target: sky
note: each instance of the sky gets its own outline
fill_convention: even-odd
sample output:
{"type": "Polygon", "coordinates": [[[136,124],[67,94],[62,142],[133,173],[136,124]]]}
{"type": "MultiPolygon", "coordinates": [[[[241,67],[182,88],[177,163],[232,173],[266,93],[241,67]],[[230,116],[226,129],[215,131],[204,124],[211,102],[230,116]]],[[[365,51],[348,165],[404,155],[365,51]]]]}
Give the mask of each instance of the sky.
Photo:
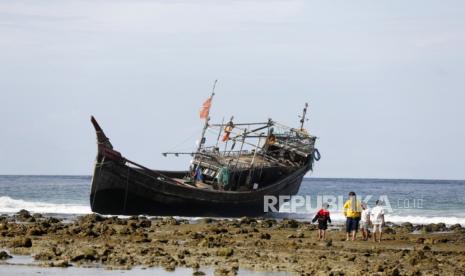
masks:
{"type": "Polygon", "coordinates": [[[234,115],[237,121],[265,121],[269,118],[290,126],[298,126],[298,117],[305,102],[310,103],[308,129],[318,137],[317,146],[322,155],[311,176],[318,177],[456,179],[465,179],[465,2],[423,0],[291,1],[154,1],[132,0],[106,1],[82,0],[16,1],[0,0],[0,174],[40,174],[91,175],[96,153],[95,134],[89,120],[92,114],[96,117],[117,150],[130,159],[156,169],[185,169],[189,163],[189,157],[165,158],[160,153],[171,150],[193,150],[203,127],[198,112],[201,104],[209,96],[214,79],[219,79],[211,113],[214,122],[234,115]]]}

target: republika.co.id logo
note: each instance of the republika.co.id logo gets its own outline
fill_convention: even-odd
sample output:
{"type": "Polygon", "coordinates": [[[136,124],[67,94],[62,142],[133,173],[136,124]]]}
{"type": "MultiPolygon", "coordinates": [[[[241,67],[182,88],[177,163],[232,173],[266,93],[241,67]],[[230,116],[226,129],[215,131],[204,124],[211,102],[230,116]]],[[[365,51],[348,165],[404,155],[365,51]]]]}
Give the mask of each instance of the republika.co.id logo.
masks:
{"type": "MultiPolygon", "coordinates": [[[[348,198],[342,195],[320,195],[314,196],[306,195],[308,196],[297,195],[293,196],[287,195],[276,196],[268,195],[264,195],[263,208],[264,212],[299,213],[310,213],[317,212],[325,203],[329,205],[328,210],[334,212],[344,212],[344,204],[348,198]]],[[[364,196],[360,196],[358,200],[365,203],[369,206],[374,206],[376,201],[379,200],[386,212],[393,212],[394,208],[404,209],[423,208],[423,200],[422,198],[394,200],[394,206],[387,195],[381,195],[377,196],[371,195],[366,195],[364,196]],[[415,204],[406,204],[406,202],[412,202],[415,204]]]]}

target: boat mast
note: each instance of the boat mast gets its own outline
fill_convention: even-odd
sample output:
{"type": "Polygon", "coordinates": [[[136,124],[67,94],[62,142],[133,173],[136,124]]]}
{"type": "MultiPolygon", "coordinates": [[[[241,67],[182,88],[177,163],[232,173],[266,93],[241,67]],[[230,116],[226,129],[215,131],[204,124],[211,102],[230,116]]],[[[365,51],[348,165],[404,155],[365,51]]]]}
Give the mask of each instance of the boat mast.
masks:
{"type": "MultiPolygon", "coordinates": [[[[221,138],[221,136],[223,128],[220,126],[217,139],[215,147],[219,148],[218,147],[220,138],[221,138]]],[[[223,117],[221,125],[225,124],[224,123],[224,119],[226,118],[223,117]]]]}
{"type": "Polygon", "coordinates": [[[300,130],[303,131],[304,129],[304,124],[306,120],[309,120],[307,119],[306,118],[307,111],[308,105],[308,103],[305,103],[305,107],[304,107],[300,122],[301,123],[300,130]]]}
{"type": "Polygon", "coordinates": [[[245,129],[242,136],[241,146],[239,151],[235,166],[236,169],[237,167],[239,162],[242,155],[243,148],[245,141],[247,133],[247,129],[245,129]]]}
{"type": "MultiPolygon", "coordinates": [[[[205,119],[205,123],[203,128],[200,141],[196,152],[199,152],[204,144],[205,142],[205,134],[207,129],[208,129],[210,118],[209,114],[210,110],[210,108],[209,107],[207,115],[205,119]]],[[[215,94],[215,88],[218,80],[215,80],[213,86],[211,96],[210,95],[210,100],[212,101],[215,94]]]]}
{"type": "Polygon", "coordinates": [[[261,141],[261,135],[260,133],[257,144],[254,150],[254,154],[250,165],[251,165],[252,168],[254,165],[254,163],[256,158],[257,152],[258,152],[261,141]]]}

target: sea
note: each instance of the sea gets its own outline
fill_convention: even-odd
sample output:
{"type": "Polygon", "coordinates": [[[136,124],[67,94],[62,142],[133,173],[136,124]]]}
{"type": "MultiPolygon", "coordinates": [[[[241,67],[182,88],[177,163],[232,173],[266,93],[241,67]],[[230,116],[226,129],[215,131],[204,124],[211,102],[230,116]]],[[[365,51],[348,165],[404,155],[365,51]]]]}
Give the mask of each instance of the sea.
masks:
{"type": "MultiPolygon", "coordinates": [[[[386,220],[395,223],[409,222],[415,224],[444,223],[450,225],[459,223],[465,227],[465,180],[413,180],[391,179],[360,179],[328,178],[304,178],[296,200],[285,201],[293,208],[288,208],[283,212],[268,214],[277,218],[290,218],[305,221],[310,221],[323,202],[329,203],[333,221],[344,221],[341,208],[350,191],[356,192],[358,198],[366,202],[372,207],[379,198],[386,211],[386,220]]],[[[38,176],[28,175],[12,176],[0,176],[0,214],[12,214],[22,209],[32,212],[58,216],[69,217],[92,213],[89,203],[89,196],[91,184],[91,176],[38,176]]]]}

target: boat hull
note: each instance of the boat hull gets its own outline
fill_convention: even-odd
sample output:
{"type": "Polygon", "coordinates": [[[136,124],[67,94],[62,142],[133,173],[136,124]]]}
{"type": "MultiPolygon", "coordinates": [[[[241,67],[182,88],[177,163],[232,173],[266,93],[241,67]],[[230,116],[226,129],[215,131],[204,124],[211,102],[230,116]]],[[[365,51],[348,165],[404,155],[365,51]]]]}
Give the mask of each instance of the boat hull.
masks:
{"type": "MultiPolygon", "coordinates": [[[[166,215],[179,216],[225,216],[229,217],[252,216],[264,215],[264,196],[294,195],[298,192],[300,185],[305,174],[310,168],[304,167],[274,183],[256,191],[227,191],[205,190],[182,184],[174,184],[163,177],[153,175],[146,171],[113,161],[105,161],[95,166],[90,201],[92,211],[102,214],[115,215],[145,215],[162,216],[166,215]]],[[[167,177],[178,177],[186,174],[184,172],[154,172],[167,177]]]]}

